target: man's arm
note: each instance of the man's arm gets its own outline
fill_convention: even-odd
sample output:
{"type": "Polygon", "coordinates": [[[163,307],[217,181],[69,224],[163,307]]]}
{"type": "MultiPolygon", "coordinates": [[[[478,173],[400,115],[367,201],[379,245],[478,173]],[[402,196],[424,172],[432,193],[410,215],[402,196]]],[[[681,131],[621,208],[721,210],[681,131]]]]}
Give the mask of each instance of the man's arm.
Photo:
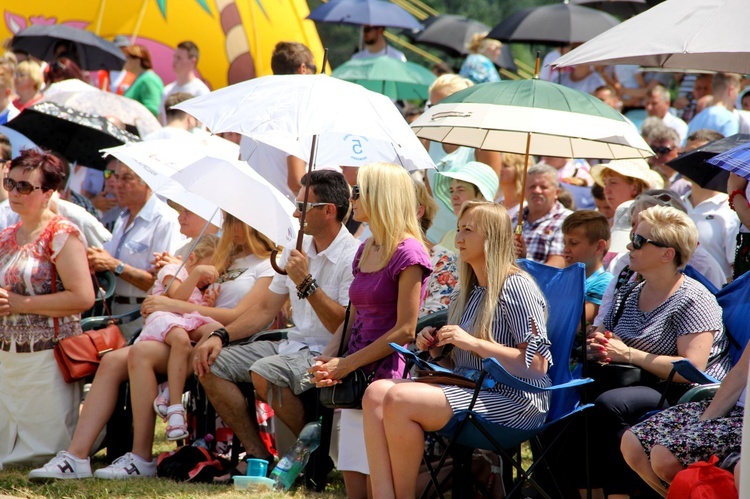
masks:
{"type": "Polygon", "coordinates": [[[260,300],[257,301],[242,313],[232,322],[225,327],[231,341],[242,339],[252,336],[265,329],[276,316],[286,301],[287,295],[283,295],[275,293],[268,288],[263,294],[260,300]]]}

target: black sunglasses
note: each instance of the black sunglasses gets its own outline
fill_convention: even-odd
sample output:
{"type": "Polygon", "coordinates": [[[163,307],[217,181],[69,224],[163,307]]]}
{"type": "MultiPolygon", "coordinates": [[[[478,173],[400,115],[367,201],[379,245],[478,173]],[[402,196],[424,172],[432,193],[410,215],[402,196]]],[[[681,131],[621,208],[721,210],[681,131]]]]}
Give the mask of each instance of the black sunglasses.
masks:
{"type": "Polygon", "coordinates": [[[632,232],[631,237],[631,241],[632,245],[635,250],[640,250],[645,244],[649,243],[655,246],[663,248],[669,248],[669,246],[663,243],[649,239],[641,235],[632,232]]]}
{"type": "Polygon", "coordinates": [[[664,155],[669,153],[676,148],[673,146],[658,146],[650,145],[651,149],[658,155],[664,155]]]}
{"type": "Polygon", "coordinates": [[[352,188],[351,197],[351,199],[355,201],[359,199],[361,194],[360,189],[358,185],[354,185],[352,188]]]}
{"type": "Polygon", "coordinates": [[[35,190],[43,189],[41,187],[32,185],[32,184],[26,181],[16,181],[8,177],[3,180],[3,188],[10,193],[15,189],[22,195],[27,195],[31,193],[35,190]]]}

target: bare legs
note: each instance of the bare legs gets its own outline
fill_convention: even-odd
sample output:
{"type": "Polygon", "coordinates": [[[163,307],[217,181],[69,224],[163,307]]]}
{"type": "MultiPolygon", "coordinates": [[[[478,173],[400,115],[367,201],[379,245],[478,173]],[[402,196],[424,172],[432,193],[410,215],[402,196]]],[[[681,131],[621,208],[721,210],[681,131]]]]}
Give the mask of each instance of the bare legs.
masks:
{"type": "Polygon", "coordinates": [[[249,408],[245,398],[239,387],[234,382],[223,379],[209,372],[200,377],[200,381],[204,388],[209,399],[215,408],[217,412],[240,440],[247,453],[257,457],[265,457],[270,454],[260,438],[254,407],[249,408]]]}
{"type": "Polygon", "coordinates": [[[624,458],[628,465],[650,486],[661,495],[666,497],[668,490],[661,484],[660,477],[653,466],[654,453],[657,447],[661,447],[665,451],[673,457],[664,447],[656,446],[652,451],[650,460],[638,438],[630,431],[626,431],[623,435],[621,442],[621,450],[624,458]]]}
{"type": "Polygon", "coordinates": [[[128,371],[127,360],[130,347],[126,347],[107,354],[103,357],[83,406],[68,452],[78,458],[84,459],[88,457],[96,440],[114,411],[119,391],[120,384],[128,379],[128,371]]]}
{"type": "Polygon", "coordinates": [[[372,384],[366,392],[363,401],[365,438],[374,496],[380,498],[412,498],[416,496],[416,485],[421,460],[424,450],[424,431],[435,431],[445,426],[452,416],[453,412],[442,390],[436,386],[400,380],[380,380],[372,384]]]}
{"type": "Polygon", "coordinates": [[[269,386],[280,394],[272,398],[272,407],[276,416],[278,416],[297,437],[300,434],[305,424],[303,404],[290,388],[286,387],[280,387],[270,384],[265,378],[254,372],[251,373],[253,384],[258,398],[264,402],[268,402],[267,397],[269,386]]]}
{"type": "Polygon", "coordinates": [[[182,403],[182,396],[186,379],[189,360],[192,349],[190,338],[186,330],[178,327],[173,327],[167,334],[164,341],[170,348],[167,369],[167,373],[170,397],[169,404],[176,405],[182,403]]]}
{"type": "Polygon", "coordinates": [[[131,386],[136,388],[131,390],[131,403],[133,412],[134,438],[132,452],[146,461],[151,461],[155,420],[156,415],[153,409],[153,401],[157,394],[157,385],[156,374],[166,374],[170,353],[170,347],[163,343],[155,341],[143,341],[132,346],[128,361],[128,370],[131,386]]]}

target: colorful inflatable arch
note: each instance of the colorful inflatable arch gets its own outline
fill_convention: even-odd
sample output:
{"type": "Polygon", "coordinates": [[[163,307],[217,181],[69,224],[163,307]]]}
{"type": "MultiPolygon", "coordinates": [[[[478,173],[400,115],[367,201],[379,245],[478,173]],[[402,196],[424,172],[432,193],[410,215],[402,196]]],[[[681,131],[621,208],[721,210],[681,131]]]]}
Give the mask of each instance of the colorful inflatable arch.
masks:
{"type": "Polygon", "coordinates": [[[271,74],[270,59],[275,44],[280,40],[302,42],[312,50],[319,68],[322,64],[323,49],[314,23],[305,19],[309,12],[306,0],[82,0],[70,1],[48,0],[3,0],[2,5],[3,22],[0,26],[0,41],[33,24],[66,24],[86,29],[110,40],[117,35],[125,35],[148,47],[154,61],[155,69],[166,83],[174,80],[171,63],[174,47],[182,41],[189,40],[197,44],[201,54],[198,68],[201,77],[214,89],[258,76],[271,74]]]}

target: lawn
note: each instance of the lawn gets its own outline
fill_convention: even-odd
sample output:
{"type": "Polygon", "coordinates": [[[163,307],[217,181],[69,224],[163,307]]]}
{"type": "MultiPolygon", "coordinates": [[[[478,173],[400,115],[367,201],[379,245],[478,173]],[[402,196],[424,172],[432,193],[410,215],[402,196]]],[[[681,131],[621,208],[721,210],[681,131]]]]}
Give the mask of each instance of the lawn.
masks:
{"type": "MultiPolygon", "coordinates": [[[[176,498],[183,499],[198,497],[214,497],[222,499],[247,498],[250,494],[246,492],[236,491],[233,486],[177,483],[169,480],[156,478],[145,478],[119,481],[94,479],[80,480],[61,480],[44,483],[34,483],[27,480],[28,466],[0,470],[0,497],[17,497],[34,498],[61,497],[73,499],[92,499],[142,497],[176,498]]],[[[253,497],[266,498],[292,497],[299,498],[345,498],[343,481],[339,473],[333,472],[330,476],[330,483],[325,492],[321,493],[310,492],[303,487],[299,487],[286,494],[276,492],[259,495],[253,497]]],[[[165,440],[163,423],[158,422],[154,450],[155,456],[174,447],[165,440]]],[[[96,469],[104,466],[104,450],[92,458],[92,469],[96,469]]]]}

